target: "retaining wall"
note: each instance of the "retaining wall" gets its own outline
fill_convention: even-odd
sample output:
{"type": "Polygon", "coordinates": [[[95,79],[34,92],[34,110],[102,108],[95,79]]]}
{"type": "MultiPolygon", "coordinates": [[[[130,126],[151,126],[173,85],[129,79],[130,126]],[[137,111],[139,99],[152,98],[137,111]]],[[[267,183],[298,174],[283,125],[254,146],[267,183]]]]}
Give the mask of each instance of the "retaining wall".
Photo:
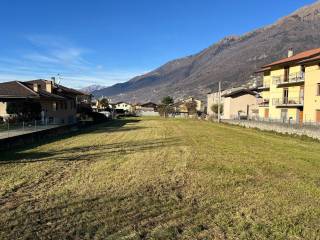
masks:
{"type": "Polygon", "coordinates": [[[78,125],[76,124],[74,125],[69,125],[52,128],[39,131],[11,137],[3,139],[0,139],[0,151],[12,149],[22,146],[26,144],[30,144],[38,142],[64,134],[78,130],[78,125]]]}
{"type": "Polygon", "coordinates": [[[305,136],[320,140],[320,127],[318,126],[303,126],[284,124],[277,123],[261,122],[257,121],[237,120],[223,120],[224,123],[233,124],[233,125],[237,125],[248,128],[256,128],[262,130],[269,131],[273,131],[279,133],[294,135],[305,136]]]}

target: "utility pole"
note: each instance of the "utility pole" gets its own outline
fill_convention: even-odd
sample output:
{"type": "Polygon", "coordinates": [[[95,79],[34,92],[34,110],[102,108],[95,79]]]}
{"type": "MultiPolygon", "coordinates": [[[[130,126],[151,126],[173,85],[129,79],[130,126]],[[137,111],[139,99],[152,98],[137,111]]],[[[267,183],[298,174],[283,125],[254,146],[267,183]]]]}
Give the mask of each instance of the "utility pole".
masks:
{"type": "Polygon", "coordinates": [[[219,85],[218,96],[218,123],[220,123],[221,119],[220,112],[221,98],[221,81],[219,81],[219,85]]]}

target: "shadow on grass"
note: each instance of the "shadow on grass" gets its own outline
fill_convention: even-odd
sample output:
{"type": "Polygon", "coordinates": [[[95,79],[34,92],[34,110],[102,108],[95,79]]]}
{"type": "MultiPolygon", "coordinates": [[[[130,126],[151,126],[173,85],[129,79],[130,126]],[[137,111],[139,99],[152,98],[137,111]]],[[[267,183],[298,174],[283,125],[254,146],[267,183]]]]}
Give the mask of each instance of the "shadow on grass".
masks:
{"type": "MultiPolygon", "coordinates": [[[[18,147],[18,148],[14,150],[10,150],[2,152],[0,158],[0,164],[4,163],[3,162],[16,160],[18,161],[24,159],[38,159],[45,158],[56,155],[55,152],[49,151],[51,152],[30,152],[24,153],[24,151],[30,150],[36,147],[58,141],[81,135],[90,133],[94,134],[105,133],[124,132],[140,130],[146,127],[134,126],[125,126],[129,124],[135,124],[141,121],[137,119],[118,119],[112,121],[95,125],[89,126],[85,128],[82,128],[73,132],[68,133],[64,134],[54,137],[52,137],[44,141],[38,142],[33,144],[29,144],[22,147],[18,147]]],[[[84,150],[78,149],[78,151],[88,151],[86,149],[92,148],[93,151],[95,146],[86,146],[85,149],[84,150]]],[[[77,153],[73,152],[71,149],[71,153],[77,153]]],[[[102,148],[104,146],[99,146],[102,148]]]]}
{"type": "MultiPolygon", "coordinates": [[[[60,150],[52,150],[44,152],[35,151],[25,152],[26,148],[19,151],[13,151],[3,154],[1,158],[0,165],[9,164],[49,161],[84,161],[107,160],[115,156],[121,156],[129,154],[140,153],[144,151],[153,151],[159,148],[177,146],[182,144],[182,140],[178,138],[163,138],[159,139],[149,139],[143,140],[125,141],[117,143],[113,143],[96,145],[87,145],[68,148],[67,146],[60,150]]],[[[123,126],[132,121],[122,120],[111,125],[95,127],[91,131],[88,129],[82,133],[94,133],[108,132],[131,131],[141,129],[142,127],[133,126],[122,128],[123,126]]]]}

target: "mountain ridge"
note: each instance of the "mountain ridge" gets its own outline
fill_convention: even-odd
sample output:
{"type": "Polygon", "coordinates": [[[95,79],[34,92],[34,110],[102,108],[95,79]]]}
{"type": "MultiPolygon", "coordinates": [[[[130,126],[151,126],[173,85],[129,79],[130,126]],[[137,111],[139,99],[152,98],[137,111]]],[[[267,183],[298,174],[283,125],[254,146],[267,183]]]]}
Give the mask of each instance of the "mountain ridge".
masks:
{"type": "Polygon", "coordinates": [[[124,83],[121,83],[93,92],[95,96],[105,95],[116,101],[123,100],[134,102],[139,101],[154,101],[158,102],[163,96],[170,95],[177,99],[192,96],[205,99],[207,92],[217,89],[217,83],[222,80],[224,88],[232,87],[244,84],[248,82],[252,73],[264,65],[277,59],[285,57],[289,48],[293,48],[297,52],[319,47],[320,45],[320,0],[313,4],[301,8],[285,17],[281,18],[274,23],[239,36],[228,36],[197,53],[189,56],[173,60],[148,73],[134,78],[124,83]]]}

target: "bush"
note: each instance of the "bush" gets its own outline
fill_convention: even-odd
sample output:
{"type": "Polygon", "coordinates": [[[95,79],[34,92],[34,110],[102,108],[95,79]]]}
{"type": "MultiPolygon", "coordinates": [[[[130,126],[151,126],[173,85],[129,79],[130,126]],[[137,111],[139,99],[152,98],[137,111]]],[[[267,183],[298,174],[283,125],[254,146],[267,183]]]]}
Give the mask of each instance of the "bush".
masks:
{"type": "Polygon", "coordinates": [[[88,116],[93,119],[94,124],[95,123],[99,123],[107,121],[108,119],[104,114],[96,112],[90,112],[92,113],[88,113],[88,116]]]}
{"type": "MultiPolygon", "coordinates": [[[[218,104],[214,104],[211,106],[211,110],[216,114],[218,114],[218,109],[219,105],[218,104]]],[[[225,105],[221,104],[220,105],[220,113],[221,115],[224,111],[223,106],[225,105]]]]}

